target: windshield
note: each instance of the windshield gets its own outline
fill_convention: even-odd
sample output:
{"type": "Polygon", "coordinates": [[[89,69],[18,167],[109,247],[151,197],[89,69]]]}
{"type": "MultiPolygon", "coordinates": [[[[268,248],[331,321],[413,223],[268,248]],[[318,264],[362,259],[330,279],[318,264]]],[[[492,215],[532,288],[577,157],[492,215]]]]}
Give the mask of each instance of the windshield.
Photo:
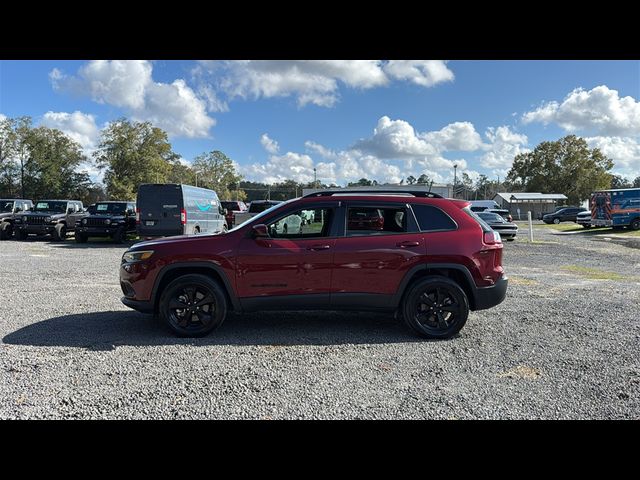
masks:
{"type": "Polygon", "coordinates": [[[481,212],[477,214],[477,215],[484,220],[490,222],[504,222],[503,218],[497,214],[493,213],[483,213],[481,212]]]}
{"type": "Polygon", "coordinates": [[[97,203],[99,204],[92,205],[89,209],[89,213],[94,214],[117,215],[124,215],[126,208],[126,203],[97,203]]]}
{"type": "Polygon", "coordinates": [[[67,203],[58,201],[40,201],[42,202],[37,202],[33,210],[36,212],[47,212],[62,213],[66,213],[66,209],[67,203]]]}
{"type": "Polygon", "coordinates": [[[228,231],[235,231],[241,228],[250,223],[254,223],[258,224],[261,222],[255,221],[260,219],[274,211],[296,200],[297,199],[292,199],[272,206],[266,210],[265,210],[253,217],[248,219],[244,222],[228,231]]]}
{"type": "Polygon", "coordinates": [[[0,212],[3,213],[12,212],[13,210],[13,203],[11,200],[10,202],[4,201],[0,201],[0,212]]]}

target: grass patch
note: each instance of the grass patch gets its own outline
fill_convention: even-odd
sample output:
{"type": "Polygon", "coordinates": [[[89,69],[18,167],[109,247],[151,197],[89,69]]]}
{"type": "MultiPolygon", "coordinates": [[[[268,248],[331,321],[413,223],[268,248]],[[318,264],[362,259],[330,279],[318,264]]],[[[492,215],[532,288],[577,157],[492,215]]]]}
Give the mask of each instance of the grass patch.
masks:
{"type": "Polygon", "coordinates": [[[583,227],[572,222],[573,223],[547,224],[534,224],[533,226],[534,228],[553,229],[559,231],[580,231],[585,230],[583,227]]]}
{"type": "Polygon", "coordinates": [[[597,269],[589,267],[585,267],[576,265],[568,265],[560,267],[563,270],[568,271],[590,279],[601,280],[624,280],[628,278],[626,277],[614,272],[610,272],[597,269]]]}

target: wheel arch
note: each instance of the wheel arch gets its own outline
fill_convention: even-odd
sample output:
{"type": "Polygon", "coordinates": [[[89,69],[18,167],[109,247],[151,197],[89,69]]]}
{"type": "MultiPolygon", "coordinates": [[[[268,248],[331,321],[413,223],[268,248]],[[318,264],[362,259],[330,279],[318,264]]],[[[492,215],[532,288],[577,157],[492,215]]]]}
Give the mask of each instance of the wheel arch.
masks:
{"type": "Polygon", "coordinates": [[[214,279],[220,284],[224,292],[229,306],[229,310],[241,311],[240,303],[235,295],[230,282],[228,278],[220,266],[207,262],[191,262],[187,263],[179,263],[168,265],[161,270],[155,282],[152,293],[152,297],[154,312],[157,313],[160,296],[168,284],[175,279],[188,274],[201,274],[214,279]]]}
{"type": "Polygon", "coordinates": [[[467,268],[463,265],[442,263],[443,264],[425,264],[414,267],[406,274],[392,300],[394,307],[398,307],[405,295],[413,284],[420,279],[431,276],[443,276],[452,280],[459,284],[467,296],[470,310],[475,310],[476,306],[475,283],[471,274],[467,268]]]}

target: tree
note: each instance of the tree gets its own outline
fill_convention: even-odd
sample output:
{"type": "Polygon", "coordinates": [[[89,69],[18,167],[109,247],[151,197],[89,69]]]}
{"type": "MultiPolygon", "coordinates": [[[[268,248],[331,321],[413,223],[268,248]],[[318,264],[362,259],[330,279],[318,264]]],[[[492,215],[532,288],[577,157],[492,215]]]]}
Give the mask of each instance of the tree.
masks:
{"type": "Polygon", "coordinates": [[[193,168],[198,172],[199,186],[215,190],[221,200],[226,200],[235,199],[240,200],[244,200],[246,196],[245,192],[239,188],[242,178],[237,172],[233,161],[227,155],[220,151],[217,150],[201,154],[194,159],[193,168]]]}
{"type": "Polygon", "coordinates": [[[15,161],[15,153],[17,145],[17,135],[15,129],[15,120],[8,118],[4,118],[0,120],[0,197],[13,197],[18,196],[18,183],[19,171],[17,163],[15,161]]]}
{"type": "Polygon", "coordinates": [[[87,160],[80,145],[68,137],[60,130],[43,127],[36,127],[24,133],[24,139],[21,140],[27,153],[27,159],[22,165],[22,186],[26,198],[72,198],[82,186],[91,183],[88,174],[76,172],[76,168],[87,160]]]}
{"type": "Polygon", "coordinates": [[[427,185],[431,183],[432,181],[432,180],[429,176],[425,174],[421,174],[417,181],[418,184],[423,184],[427,185]]]}
{"type": "Polygon", "coordinates": [[[148,122],[130,122],[125,119],[121,119],[112,123],[102,132],[101,141],[94,157],[99,168],[106,169],[104,179],[107,193],[110,198],[125,200],[135,199],[139,184],[148,183],[166,183],[172,172],[179,156],[172,151],[166,132],[148,122]]]}
{"type": "Polygon", "coordinates": [[[365,178],[361,178],[356,182],[350,182],[346,185],[350,187],[357,186],[370,186],[377,185],[377,183],[374,179],[374,181],[369,180],[365,178]]]}
{"type": "Polygon", "coordinates": [[[620,175],[614,174],[613,174],[611,178],[611,189],[617,189],[632,188],[632,183],[625,177],[620,175]]]}
{"type": "Polygon", "coordinates": [[[633,182],[633,188],[640,188],[640,176],[639,176],[635,178],[633,182]]]}
{"type": "Polygon", "coordinates": [[[598,148],[590,149],[585,140],[574,135],[570,135],[554,142],[542,142],[531,152],[517,155],[507,176],[506,180],[512,187],[523,191],[547,193],[564,193],[568,198],[569,203],[577,204],[588,198],[592,191],[609,188],[611,181],[611,174],[607,172],[613,167],[613,162],[601,152],[598,148]]]}

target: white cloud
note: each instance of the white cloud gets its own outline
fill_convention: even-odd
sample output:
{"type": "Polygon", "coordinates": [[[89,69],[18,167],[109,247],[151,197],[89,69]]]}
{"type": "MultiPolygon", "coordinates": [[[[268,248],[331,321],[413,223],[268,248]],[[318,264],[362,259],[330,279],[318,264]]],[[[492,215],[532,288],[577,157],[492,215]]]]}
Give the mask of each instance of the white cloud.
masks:
{"type": "Polygon", "coordinates": [[[524,114],[522,120],[525,124],[533,122],[540,122],[544,124],[555,123],[568,132],[586,132],[598,135],[613,136],[637,135],[640,130],[640,103],[630,96],[620,97],[617,90],[609,89],[605,84],[588,91],[578,88],[569,93],[561,103],[553,101],[544,104],[537,109],[524,114]]]}
{"type": "Polygon", "coordinates": [[[423,155],[436,155],[438,151],[436,147],[418,136],[412,126],[407,122],[403,120],[392,120],[387,116],[383,116],[378,121],[372,137],[366,139],[362,139],[355,144],[354,148],[370,153],[380,158],[391,159],[406,158],[410,158],[423,155]]]}
{"type": "MultiPolygon", "coordinates": [[[[311,104],[328,108],[335,105],[339,97],[338,92],[340,83],[350,88],[365,89],[386,86],[393,80],[409,81],[424,87],[430,87],[439,83],[453,80],[453,74],[443,61],[408,61],[354,60],[275,60],[239,61],[203,61],[193,71],[194,76],[202,83],[206,82],[207,72],[211,75],[218,91],[222,92],[230,99],[238,98],[249,99],[284,97],[294,97],[300,107],[311,104]]],[[[216,106],[219,101],[216,96],[216,106]]]]}
{"type": "Polygon", "coordinates": [[[599,148],[603,154],[612,159],[614,164],[613,172],[626,176],[633,179],[640,175],[640,144],[637,139],[626,137],[611,137],[597,136],[584,138],[591,148],[599,148]]]}
{"type": "Polygon", "coordinates": [[[288,152],[283,155],[271,155],[266,163],[255,163],[246,167],[241,167],[241,171],[247,178],[256,180],[267,183],[273,183],[291,179],[301,182],[308,182],[313,181],[313,171],[314,163],[310,156],[292,152],[288,152]]]}
{"type": "Polygon", "coordinates": [[[277,154],[279,151],[279,146],[277,141],[273,140],[272,140],[266,133],[262,135],[260,140],[263,147],[268,153],[273,154],[277,154]]]}
{"type": "Polygon", "coordinates": [[[215,125],[215,120],[207,115],[207,105],[212,106],[215,98],[210,95],[203,100],[180,78],[170,84],[154,82],[152,78],[152,63],[148,61],[117,60],[111,61],[100,60],[90,62],[80,68],[75,76],[69,76],[57,69],[51,70],[50,77],[54,90],[86,96],[99,103],[107,104],[126,109],[134,120],[151,122],[155,125],[166,130],[170,136],[181,136],[191,138],[201,138],[209,136],[209,129],[215,125]]]}
{"type": "Polygon", "coordinates": [[[391,60],[383,66],[384,70],[390,77],[401,80],[406,80],[421,86],[430,87],[442,82],[453,81],[454,75],[452,71],[448,69],[445,61],[431,60],[418,61],[414,60],[391,60]]]}
{"type": "Polygon", "coordinates": [[[483,147],[488,151],[481,157],[480,162],[483,167],[494,169],[494,174],[504,176],[503,173],[509,170],[516,155],[530,151],[525,147],[528,143],[528,139],[526,135],[514,132],[507,126],[501,126],[496,128],[491,127],[487,129],[485,135],[490,142],[483,147]]]}
{"type": "Polygon", "coordinates": [[[429,143],[437,146],[438,150],[445,151],[473,151],[477,150],[483,146],[481,138],[475,129],[472,123],[468,122],[455,122],[446,126],[442,129],[438,131],[425,133],[420,136],[429,143]]]}
{"type": "Polygon", "coordinates": [[[43,117],[41,124],[47,127],[60,130],[67,135],[73,140],[80,144],[83,149],[87,150],[95,148],[99,135],[99,131],[95,121],[95,116],[77,111],[72,113],[47,111],[43,117]]]}

